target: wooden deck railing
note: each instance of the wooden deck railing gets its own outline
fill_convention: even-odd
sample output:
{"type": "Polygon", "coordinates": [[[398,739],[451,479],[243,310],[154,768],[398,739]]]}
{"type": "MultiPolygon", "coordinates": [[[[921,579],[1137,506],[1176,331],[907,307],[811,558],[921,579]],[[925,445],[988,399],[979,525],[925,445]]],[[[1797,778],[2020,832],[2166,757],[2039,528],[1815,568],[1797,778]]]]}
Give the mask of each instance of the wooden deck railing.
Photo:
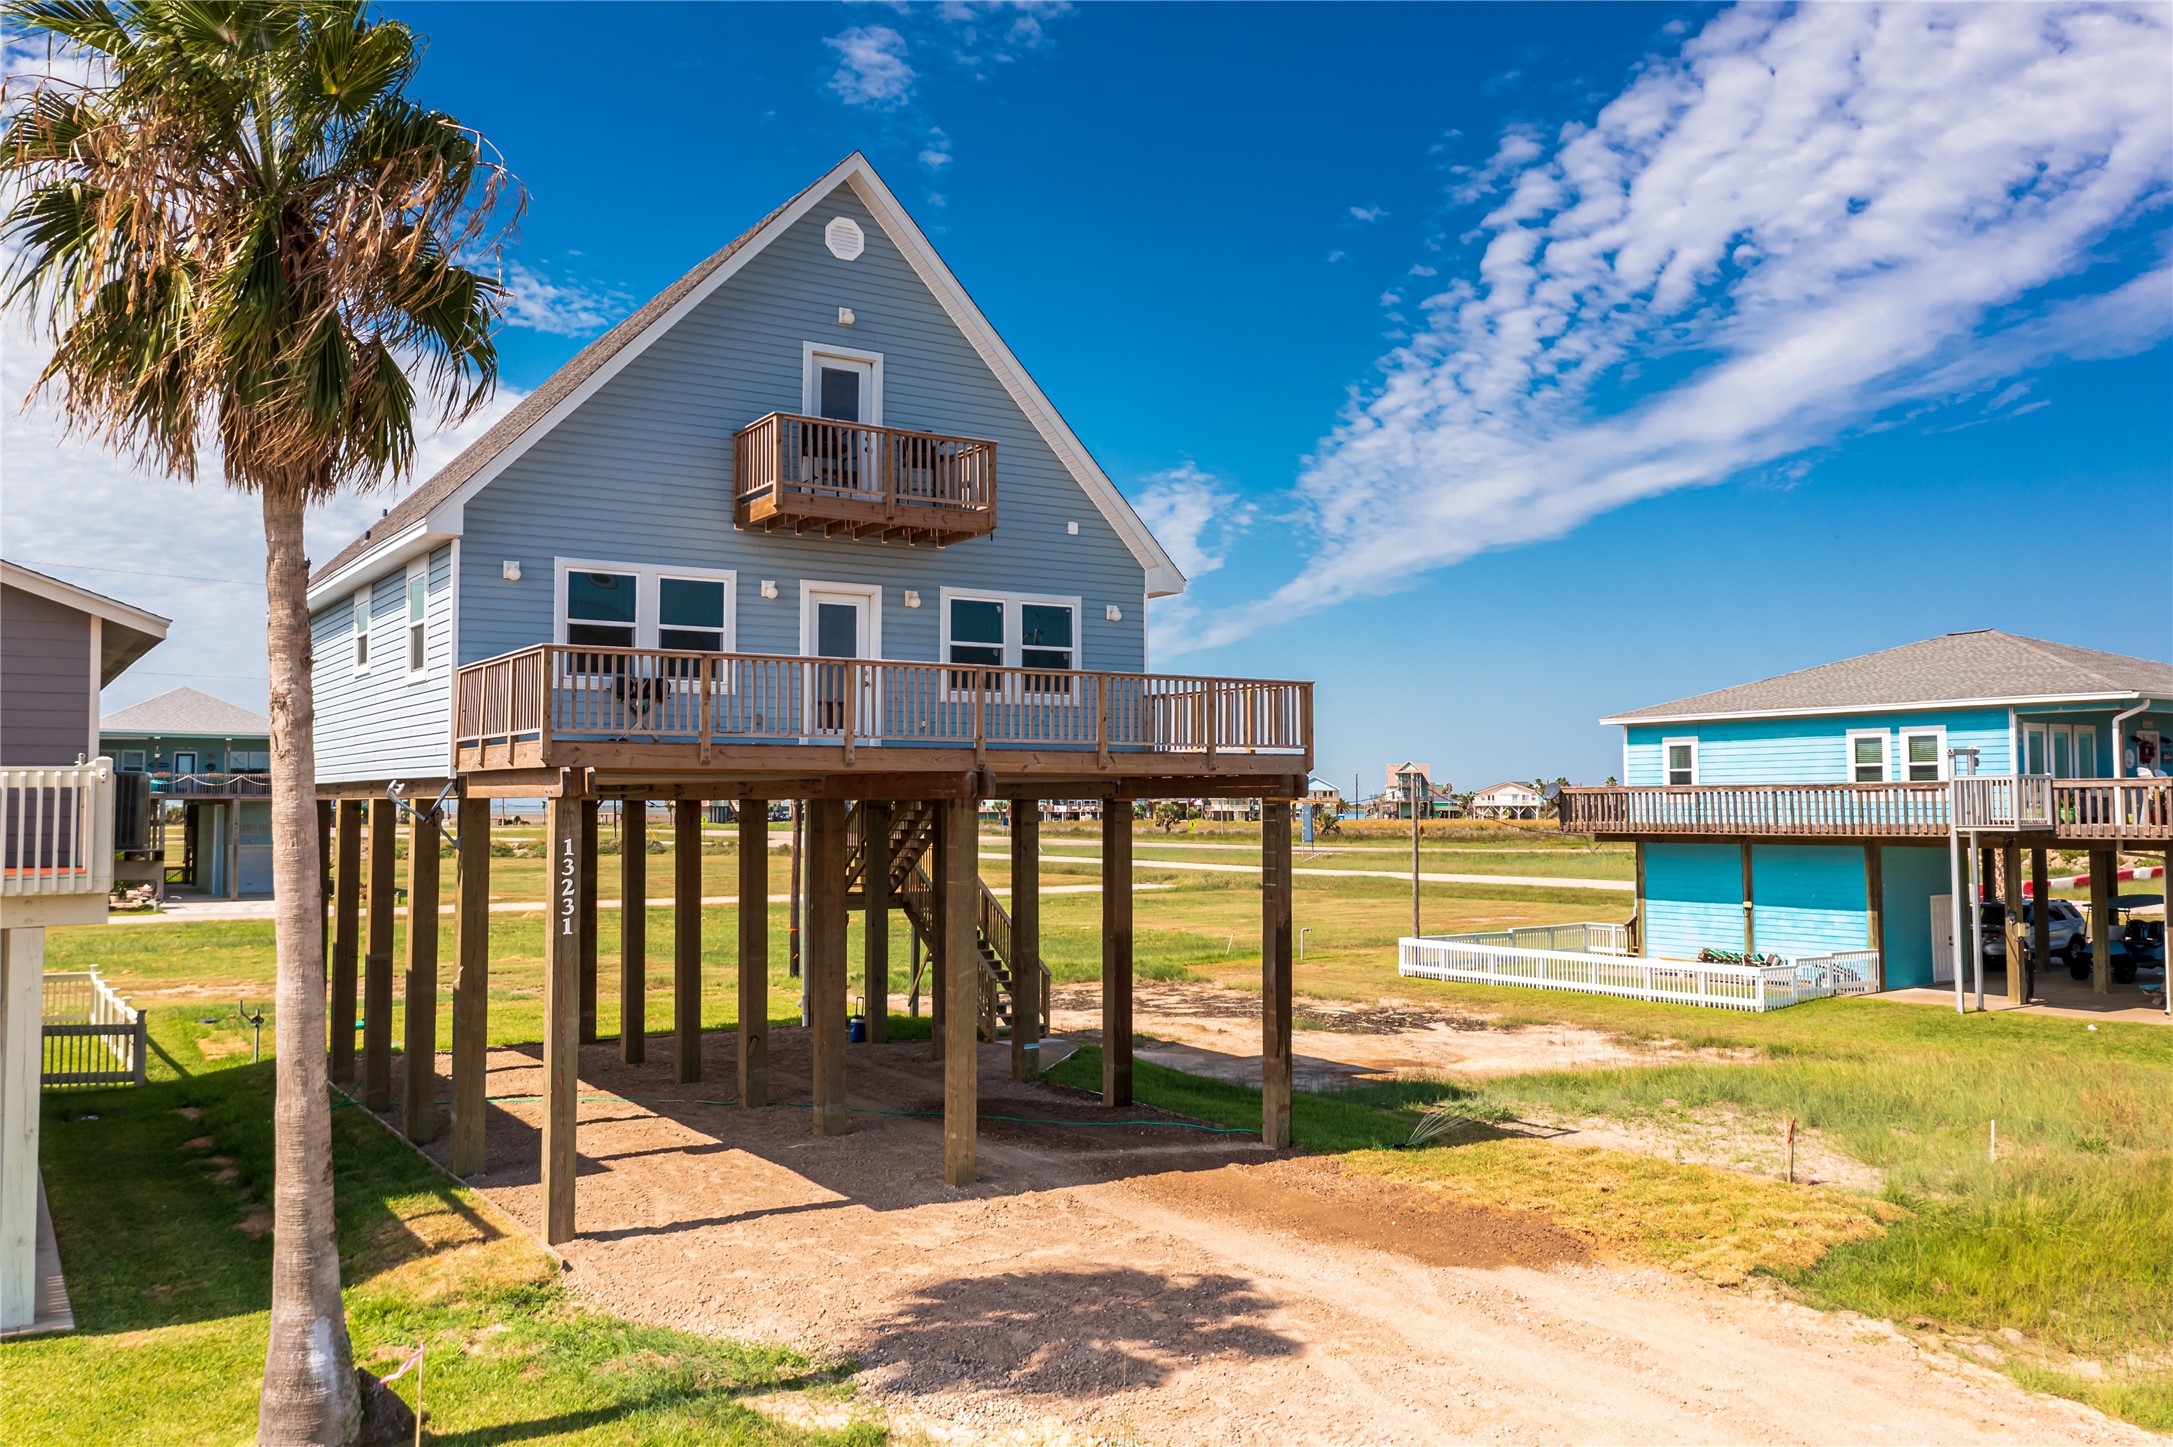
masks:
{"type": "Polygon", "coordinates": [[[996,444],[990,441],[780,413],[768,413],[734,436],[735,514],[739,526],[814,528],[863,536],[899,536],[941,543],[991,532],[995,522],[996,444]]]}
{"type": "Polygon", "coordinates": [[[113,873],[114,770],[111,760],[104,757],[70,766],[0,769],[0,896],[103,895],[110,891],[113,873]]]}
{"type": "Polygon", "coordinates": [[[931,745],[989,748],[1026,747],[1095,754],[1105,763],[1114,753],[1144,751],[1201,755],[1210,768],[1218,754],[1311,754],[1311,684],[1302,682],[952,665],[932,663],[540,645],[460,669],[455,681],[455,750],[472,751],[472,768],[511,762],[517,744],[581,740],[686,744],[703,751],[724,744],[842,743],[849,763],[857,747],[931,745]]]}
{"type": "Polygon", "coordinates": [[[1564,831],[1599,834],[1806,837],[1944,837],[1951,829],[2050,833],[2080,839],[2173,840],[2173,779],[2062,780],[2041,776],[1977,776],[1948,782],[1638,786],[1563,789],[1558,814],[1564,831]]]}

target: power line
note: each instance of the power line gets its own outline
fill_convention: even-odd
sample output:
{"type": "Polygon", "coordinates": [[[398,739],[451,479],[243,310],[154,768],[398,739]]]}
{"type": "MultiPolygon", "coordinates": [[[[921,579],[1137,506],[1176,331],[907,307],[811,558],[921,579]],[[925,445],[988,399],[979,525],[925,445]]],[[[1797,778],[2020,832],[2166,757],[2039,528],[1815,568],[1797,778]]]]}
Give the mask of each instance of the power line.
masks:
{"type": "Polygon", "coordinates": [[[25,566],[41,568],[63,568],[71,570],[99,572],[120,575],[247,585],[261,580],[182,574],[91,565],[74,562],[61,563],[48,560],[16,559],[25,566]]]}

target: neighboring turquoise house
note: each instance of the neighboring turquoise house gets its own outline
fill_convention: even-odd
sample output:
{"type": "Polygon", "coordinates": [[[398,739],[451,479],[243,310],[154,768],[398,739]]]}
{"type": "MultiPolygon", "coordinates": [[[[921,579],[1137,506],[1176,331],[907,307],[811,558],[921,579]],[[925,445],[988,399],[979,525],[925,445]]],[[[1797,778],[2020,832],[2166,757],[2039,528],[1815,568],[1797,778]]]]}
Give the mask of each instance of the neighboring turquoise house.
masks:
{"type": "MultiPolygon", "coordinates": [[[[181,807],[180,834],[153,833],[137,853],[156,863],[165,881],[226,898],[269,896],[271,890],[270,752],[269,718],[193,688],[182,687],[104,716],[100,722],[100,747],[123,777],[124,807],[141,810],[142,824],[149,825],[152,811],[181,807]],[[146,800],[127,784],[133,776],[144,776],[146,800]]],[[[122,849],[129,850],[128,830],[121,830],[122,849]]]]}
{"type": "Polygon", "coordinates": [[[1950,779],[1956,776],[2040,776],[2059,813],[2056,828],[2006,829],[2042,859],[2043,847],[2163,847],[2163,790],[2112,789],[2093,780],[2165,778],[2164,746],[2173,735],[2173,665],[1984,630],[1945,636],[1605,718],[1624,729],[1622,788],[1572,791],[1563,804],[1564,825],[1638,843],[1640,945],[1650,955],[1691,959],[1707,949],[1799,956],[1869,948],[1881,952],[1884,989],[1951,979],[1950,779]]]}

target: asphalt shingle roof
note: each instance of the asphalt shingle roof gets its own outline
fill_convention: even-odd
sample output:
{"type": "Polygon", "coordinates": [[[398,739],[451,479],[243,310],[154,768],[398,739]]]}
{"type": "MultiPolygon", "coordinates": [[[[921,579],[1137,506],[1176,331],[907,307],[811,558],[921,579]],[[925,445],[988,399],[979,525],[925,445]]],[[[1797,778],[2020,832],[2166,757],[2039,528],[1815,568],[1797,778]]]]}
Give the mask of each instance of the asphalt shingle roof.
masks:
{"type": "Polygon", "coordinates": [[[2083,695],[2135,695],[2173,697],[2173,664],[2092,650],[1990,629],[1951,634],[1611,716],[1607,722],[1632,722],[1702,715],[1747,715],[1998,699],[2050,699],[2083,695]]]}
{"type": "Polygon", "coordinates": [[[269,718],[189,687],[184,686],[101,717],[101,734],[161,736],[252,737],[270,735],[269,718]]]}

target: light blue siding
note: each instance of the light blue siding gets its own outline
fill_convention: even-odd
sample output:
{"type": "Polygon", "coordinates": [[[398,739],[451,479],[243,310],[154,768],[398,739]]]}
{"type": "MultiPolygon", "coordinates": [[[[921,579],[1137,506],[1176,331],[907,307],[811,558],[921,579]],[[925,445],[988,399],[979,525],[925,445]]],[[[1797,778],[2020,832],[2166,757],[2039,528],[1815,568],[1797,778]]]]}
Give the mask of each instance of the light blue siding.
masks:
{"type": "Polygon", "coordinates": [[[1670,844],[1645,845],[1645,950],[1650,955],[1693,959],[1702,948],[1736,950],[1743,949],[1741,877],[1741,854],[1738,845],[1670,844]]]}
{"type": "Polygon", "coordinates": [[[1869,941],[1864,850],[1859,847],[1832,845],[1760,845],[1753,846],[1753,927],[1757,952],[1788,957],[1867,948],[1869,941]]]}
{"type": "Polygon", "coordinates": [[[933,660],[941,637],[939,590],[945,586],[1076,597],[1081,601],[1079,667],[1138,671],[1146,666],[1144,570],[858,199],[843,186],[769,246],[466,505],[461,553],[460,659],[470,662],[551,639],[556,557],[737,571],[735,647],[742,652],[799,653],[802,580],[881,586],[882,650],[890,658],[933,660]],[[771,410],[800,411],[805,342],[882,353],[885,424],[994,439],[998,446],[998,524],[993,536],[938,549],[740,532],[732,524],[732,440],[734,432],[771,410]],[[853,217],[866,233],[866,251],[851,263],[829,255],[821,229],[836,216],[853,217]],[[523,564],[518,583],[501,577],[507,559],[523,564]],[[854,326],[838,325],[839,306],[854,310],[854,326]],[[759,596],[765,578],[778,584],[775,600],[759,596]],[[921,607],[905,607],[907,589],[919,592],[921,607]]]}
{"type": "Polygon", "coordinates": [[[1886,847],[1882,855],[1882,895],[1885,981],[1888,988],[1930,985],[1932,981],[1930,899],[1950,892],[1949,862],[1944,848],[1886,847]]]}
{"type": "Polygon", "coordinates": [[[1838,783],[1850,780],[1848,735],[1855,730],[1883,730],[1888,736],[1889,779],[1901,777],[1898,736],[1903,728],[1945,727],[1948,747],[1974,747],[1979,750],[1978,773],[2010,773],[2009,714],[2005,708],[1898,711],[1886,713],[1716,720],[1670,725],[1633,724],[1626,728],[1625,782],[1630,785],[1665,784],[1661,741],[1687,737],[1697,739],[1697,783],[1712,785],[1768,783],[1838,783]]]}
{"type": "Polygon", "coordinates": [[[426,671],[411,679],[406,669],[406,565],[396,566],[370,582],[371,665],[360,675],[353,668],[352,598],[361,588],[342,595],[312,616],[313,675],[316,715],[317,778],[322,782],[444,777],[450,759],[449,704],[455,629],[455,548],[446,545],[429,554],[425,638],[426,671]]]}

